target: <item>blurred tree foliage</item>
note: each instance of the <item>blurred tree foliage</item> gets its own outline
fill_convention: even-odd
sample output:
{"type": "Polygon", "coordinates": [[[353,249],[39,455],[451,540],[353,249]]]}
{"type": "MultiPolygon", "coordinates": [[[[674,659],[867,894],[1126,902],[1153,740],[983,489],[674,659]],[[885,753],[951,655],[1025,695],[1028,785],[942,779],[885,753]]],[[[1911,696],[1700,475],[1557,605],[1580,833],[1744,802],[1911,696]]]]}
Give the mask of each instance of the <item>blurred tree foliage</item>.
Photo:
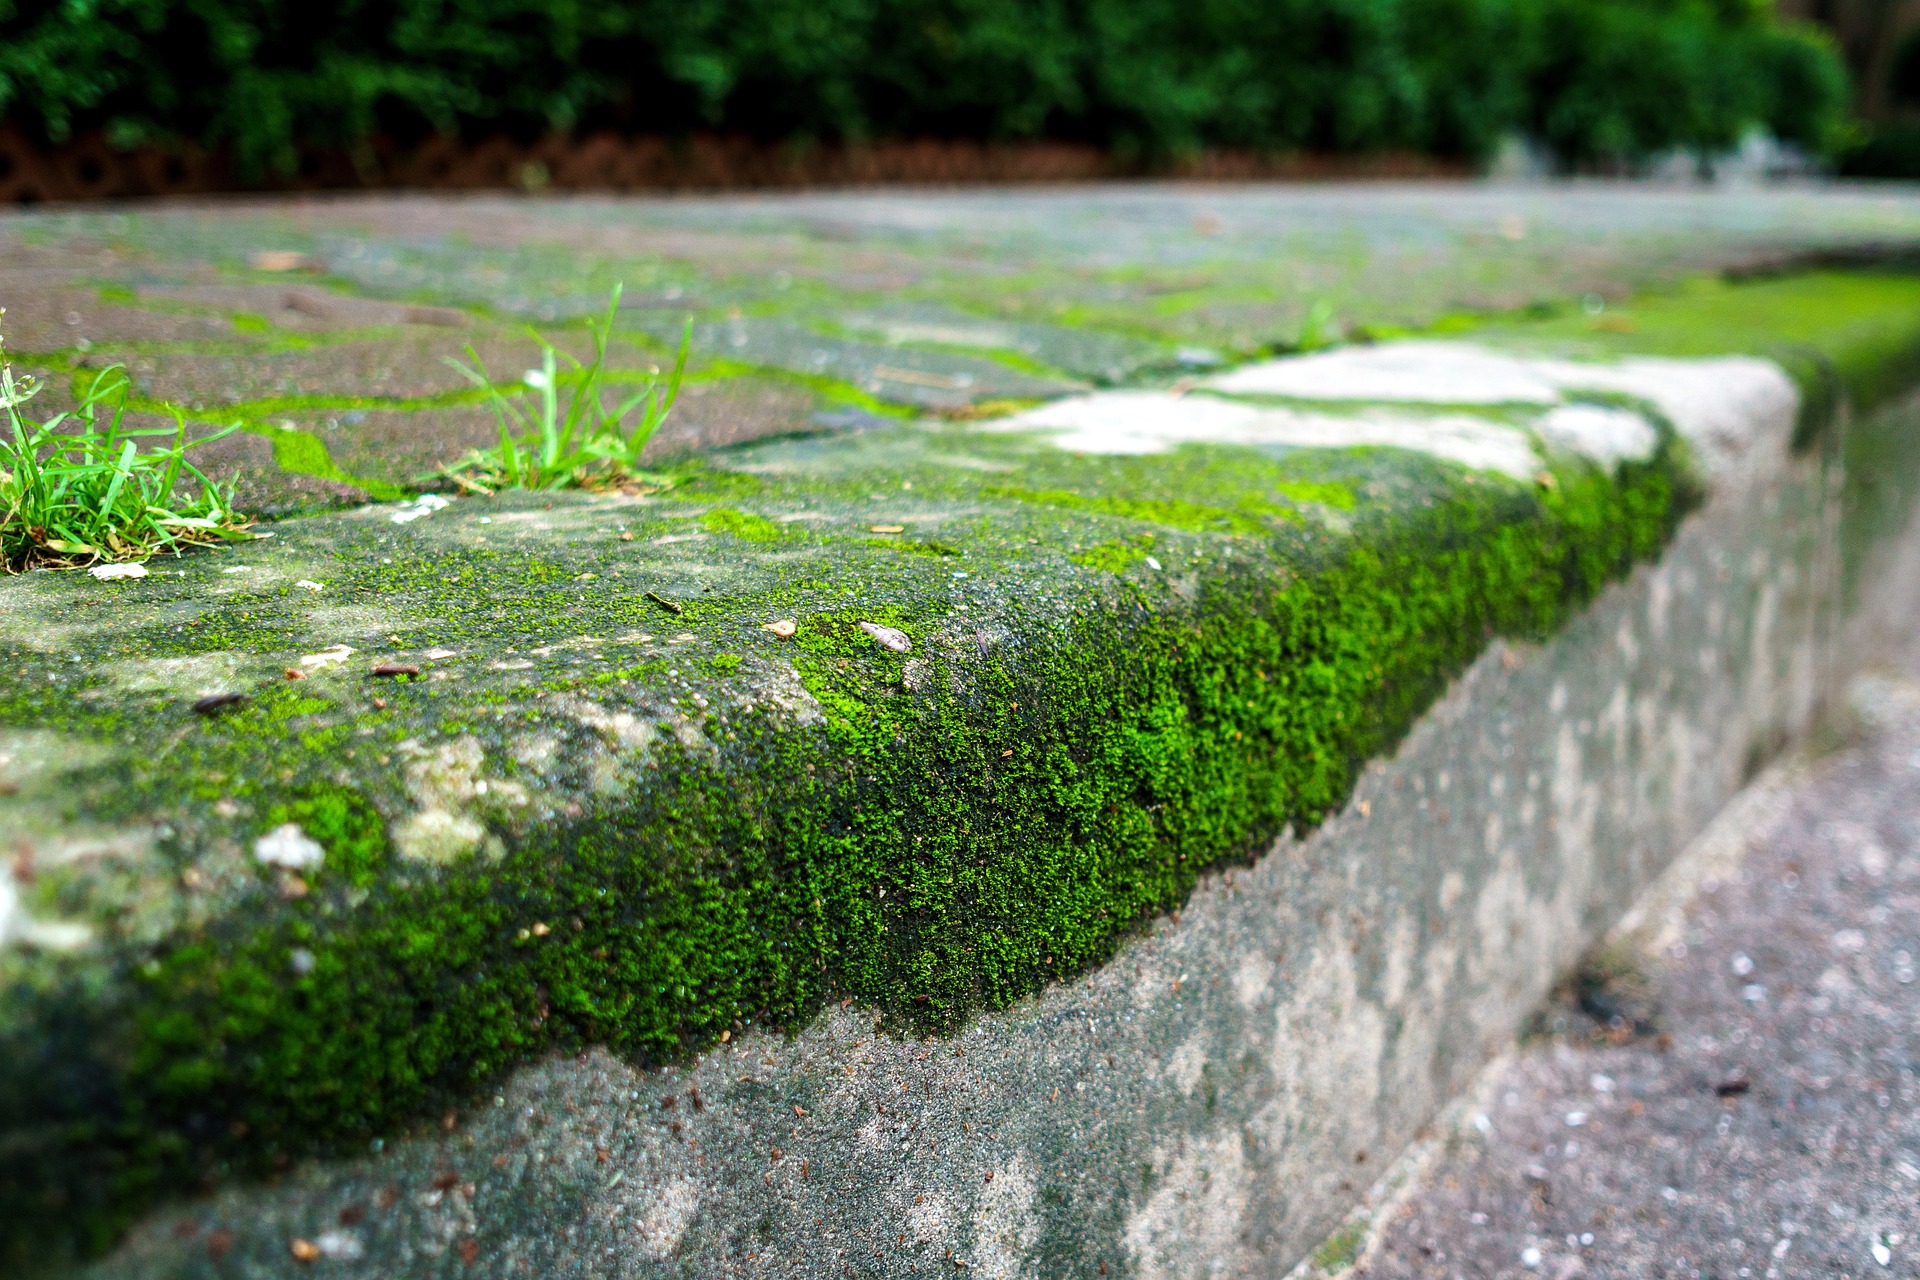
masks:
{"type": "Polygon", "coordinates": [[[0,0],[0,114],[51,142],[97,127],[118,145],[187,138],[231,153],[244,175],[292,173],[303,147],[352,147],[367,140],[610,127],[666,135],[711,128],[773,138],[837,140],[922,136],[1087,140],[1148,161],[1208,146],[1343,152],[1396,149],[1479,158],[1510,132],[1536,137],[1568,164],[1620,163],[1676,146],[1718,149],[1756,125],[1821,153],[1844,141],[1846,86],[1840,59],[1821,36],[1777,20],[1761,0],[300,0],[0,0]]]}

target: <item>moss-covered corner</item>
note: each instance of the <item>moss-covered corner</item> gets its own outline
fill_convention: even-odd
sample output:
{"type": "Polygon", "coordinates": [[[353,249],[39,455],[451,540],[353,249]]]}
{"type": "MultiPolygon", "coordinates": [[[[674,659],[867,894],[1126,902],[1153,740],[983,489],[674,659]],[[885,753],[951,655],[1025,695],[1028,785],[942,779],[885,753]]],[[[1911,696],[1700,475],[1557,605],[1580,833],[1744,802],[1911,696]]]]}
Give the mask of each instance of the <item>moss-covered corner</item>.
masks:
{"type": "Polygon", "coordinates": [[[1193,445],[1151,457],[1080,457],[1021,435],[921,424],[750,447],[644,500],[525,495],[472,501],[399,525],[377,510],[291,523],[247,556],[191,556],[136,584],[47,575],[11,585],[0,618],[0,748],[30,741],[60,767],[11,776],[0,814],[36,852],[11,872],[27,912],[92,930],[90,946],[0,949],[0,1260],[21,1273],[98,1249],[155,1196],[368,1141],[464,1097],[531,1054],[596,1042],[648,1061],[686,1055],[748,1024],[793,1026],[844,993],[903,1027],[939,1032],[1108,956],[1131,927],[1182,902],[1201,873],[1321,820],[1493,636],[1543,638],[1636,563],[1654,559],[1700,494],[1682,441],[1663,425],[1652,456],[1611,470],[1559,455],[1529,484],[1391,450],[1277,450],[1193,445]],[[255,842],[290,823],[325,851],[318,865],[265,864],[255,842]],[[215,690],[246,701],[192,710],[215,690]]]}
{"type": "MultiPolygon", "coordinates": [[[[3,722],[78,738],[156,743],[166,752],[107,759],[68,775],[70,816],[151,833],[156,876],[187,906],[137,936],[89,911],[108,891],[52,871],[30,885],[33,909],[95,922],[102,942],[81,952],[13,953],[0,1002],[0,1128],[13,1152],[0,1181],[12,1265],[101,1244],[152,1194],[383,1133],[541,1049],[598,1041],[649,1059],[680,1055],[749,1022],[792,1026],[840,990],[917,1029],[944,1029],[1105,956],[1136,921],[1178,905],[1206,867],[1254,853],[1282,827],[1317,823],[1491,635],[1543,636],[1632,563],[1656,556],[1693,494],[1677,439],[1615,475],[1565,460],[1548,487],[1494,480],[1422,458],[1193,448],[1159,459],[1083,459],[951,431],[921,449],[997,447],[1024,484],[927,463],[895,467],[955,554],[928,556],[866,535],[864,514],[841,536],[777,515],[869,504],[871,479],[710,474],[643,505],[558,504],[581,532],[515,552],[473,545],[470,535],[545,504],[462,504],[466,522],[408,558],[377,554],[402,534],[344,517],[330,533],[323,594],[338,602],[406,600],[407,648],[544,654],[540,668],[418,682],[279,677],[286,647],[319,646],[298,585],[212,600],[189,589],[113,633],[77,640],[92,672],[122,655],[258,655],[270,669],[247,703],[196,718],[180,696],[130,697],[17,642],[3,722]],[[634,551],[661,538],[769,548],[754,574],[700,587],[634,551]],[[404,856],[397,830],[454,791],[490,835],[447,861],[404,856]],[[317,870],[274,871],[245,856],[255,840],[288,822],[327,850],[317,870]],[[565,642],[625,632],[631,653],[556,664],[565,642]],[[784,670],[799,677],[790,698],[735,696],[784,670]],[[897,628],[913,641],[908,654],[879,647],[862,623],[897,628]],[[1297,502],[1348,508],[1338,528],[1302,514],[1297,502]],[[790,640],[763,629],[779,615],[798,619],[790,640]]],[[[40,588],[62,609],[98,609],[70,579],[40,588]]]]}

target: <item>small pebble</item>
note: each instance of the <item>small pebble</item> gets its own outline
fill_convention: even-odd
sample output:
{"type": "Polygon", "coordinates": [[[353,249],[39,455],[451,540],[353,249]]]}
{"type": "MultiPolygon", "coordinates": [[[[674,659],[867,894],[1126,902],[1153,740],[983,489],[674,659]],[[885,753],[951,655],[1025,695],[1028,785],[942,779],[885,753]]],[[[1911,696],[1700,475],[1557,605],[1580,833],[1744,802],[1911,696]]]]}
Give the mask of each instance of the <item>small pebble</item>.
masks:
{"type": "Polygon", "coordinates": [[[255,841],[254,850],[255,858],[264,864],[295,870],[318,866],[324,861],[324,850],[319,844],[307,836],[297,824],[285,823],[255,841]]]}
{"type": "Polygon", "coordinates": [[[200,698],[192,704],[191,709],[195,714],[206,716],[234,707],[247,701],[247,696],[239,693],[221,693],[200,698]]]}

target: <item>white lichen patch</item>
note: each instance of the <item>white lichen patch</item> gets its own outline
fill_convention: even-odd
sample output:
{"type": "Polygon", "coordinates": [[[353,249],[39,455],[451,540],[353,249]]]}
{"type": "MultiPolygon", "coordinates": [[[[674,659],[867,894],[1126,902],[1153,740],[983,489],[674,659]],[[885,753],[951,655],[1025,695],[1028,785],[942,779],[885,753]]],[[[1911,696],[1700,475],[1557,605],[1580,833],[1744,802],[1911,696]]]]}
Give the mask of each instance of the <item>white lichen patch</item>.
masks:
{"type": "Polygon", "coordinates": [[[299,871],[318,867],[324,863],[325,852],[322,846],[310,837],[295,823],[284,823],[255,840],[253,850],[255,859],[262,864],[288,870],[299,871]]]}
{"type": "Polygon", "coordinates": [[[430,748],[409,739],[400,749],[411,758],[405,773],[408,790],[418,809],[394,828],[392,841],[404,858],[444,863],[476,850],[498,857],[505,849],[498,837],[491,835],[475,811],[521,807],[529,803],[526,791],[518,782],[484,776],[485,754],[480,742],[469,734],[430,748]]]}

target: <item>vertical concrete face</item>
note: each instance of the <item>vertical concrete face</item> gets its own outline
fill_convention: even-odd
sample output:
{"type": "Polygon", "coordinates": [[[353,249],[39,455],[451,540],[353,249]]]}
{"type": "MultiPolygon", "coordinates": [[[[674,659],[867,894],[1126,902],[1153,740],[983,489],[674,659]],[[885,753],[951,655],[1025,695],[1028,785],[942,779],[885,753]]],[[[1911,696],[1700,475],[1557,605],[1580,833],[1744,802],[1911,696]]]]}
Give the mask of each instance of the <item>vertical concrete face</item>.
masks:
{"type": "MultiPolygon", "coordinates": [[[[1505,1043],[1546,990],[1770,754],[1805,729],[1849,657],[1840,546],[1843,474],[1831,453],[1790,451],[1791,405],[1760,406],[1739,449],[1711,459],[1716,487],[1658,564],[1635,572],[1544,646],[1494,645],[1387,759],[1371,764],[1345,813],[1245,865],[1208,876],[1183,910],[1130,940],[1110,963],[940,1041],[890,1038],[858,1007],[835,1008],[792,1039],[750,1033],[683,1067],[643,1072],[599,1052],[524,1069],[474,1109],[361,1158],[307,1167],[277,1186],[241,1188],[149,1220],[96,1274],[174,1276],[284,1270],[293,1239],[371,1274],[545,1276],[1130,1275],[1149,1280],[1282,1275],[1333,1230],[1386,1161],[1505,1043]]],[[[1887,580],[1864,595],[1904,596],[1911,583],[1887,580]]]]}

